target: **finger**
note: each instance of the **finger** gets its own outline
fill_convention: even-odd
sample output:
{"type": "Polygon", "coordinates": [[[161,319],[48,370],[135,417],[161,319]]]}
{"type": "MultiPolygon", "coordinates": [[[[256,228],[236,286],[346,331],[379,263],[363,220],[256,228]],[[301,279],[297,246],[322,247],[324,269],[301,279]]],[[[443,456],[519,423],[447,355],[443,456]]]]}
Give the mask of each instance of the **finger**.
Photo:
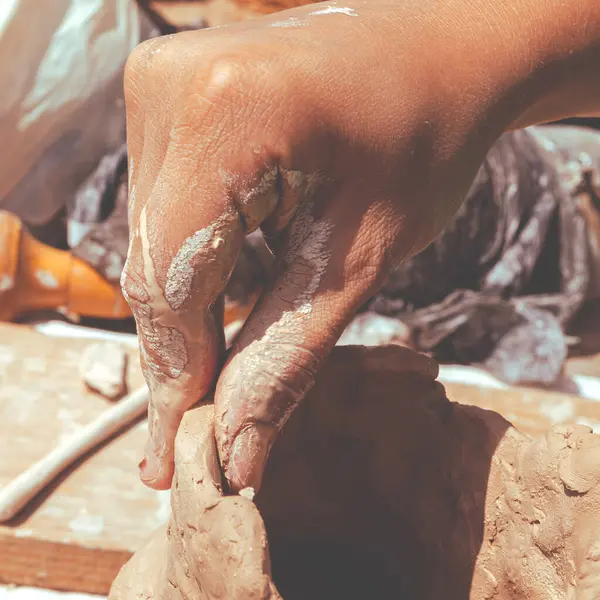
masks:
{"type": "Polygon", "coordinates": [[[298,404],[313,384],[315,374],[346,325],[361,305],[382,283],[391,266],[396,226],[388,228],[389,216],[378,202],[373,203],[374,210],[362,215],[351,207],[360,205],[355,194],[342,191],[343,201],[328,200],[332,191],[324,185],[307,197],[292,219],[277,258],[277,277],[261,298],[243,329],[220,376],[215,393],[217,442],[225,474],[234,490],[247,487],[259,488],[265,462],[274,439],[298,404]]]}
{"type": "MultiPolygon", "coordinates": [[[[179,83],[171,81],[173,89],[166,87],[168,77],[173,78],[173,62],[184,53],[163,40],[150,42],[137,49],[128,62],[126,84],[130,162],[133,166],[132,187],[130,195],[130,246],[121,284],[137,323],[142,368],[150,391],[149,416],[149,439],[140,468],[140,476],[150,486],[161,489],[170,486],[173,470],[173,448],[176,431],[184,411],[207,393],[215,376],[223,344],[222,324],[211,309],[221,292],[241,246],[243,230],[238,214],[217,178],[202,176],[202,166],[216,173],[216,153],[209,154],[206,141],[193,126],[185,122],[186,107],[177,107],[179,83]]],[[[213,118],[217,121],[226,117],[213,107],[213,118]]],[[[194,115],[207,113],[202,106],[195,109],[194,115]]]]}
{"type": "MultiPolygon", "coordinates": [[[[143,127],[143,143],[133,148],[135,169],[130,251],[122,283],[137,322],[142,366],[150,391],[149,427],[150,437],[141,466],[141,478],[152,487],[165,489],[172,480],[174,439],[183,413],[207,394],[213,386],[223,351],[223,327],[211,310],[229,278],[246,233],[253,231],[275,210],[279,198],[277,157],[272,141],[276,121],[269,112],[249,115],[247,95],[252,93],[261,107],[259,94],[268,94],[268,86],[261,84],[261,92],[253,94],[259,80],[246,61],[210,61],[208,56],[198,65],[196,47],[187,45],[188,37],[178,38],[187,43],[161,46],[159,54],[152,57],[153,69],[139,67],[137,77],[145,82],[133,95],[166,96],[166,114],[154,115],[162,108],[151,101],[152,110],[142,107],[143,119],[136,113],[144,101],[134,102],[131,136],[138,138],[143,127]],[[191,80],[181,85],[154,75],[154,70],[171,75],[190,74],[191,80]],[[168,95],[173,90],[180,94],[174,99],[168,95]]],[[[148,59],[142,51],[139,61],[148,59]]]]}
{"type": "MultiPolygon", "coordinates": [[[[209,201],[204,204],[186,200],[185,190],[174,179],[161,173],[157,178],[134,230],[129,256],[123,279],[123,288],[137,323],[142,367],[150,392],[149,427],[150,437],[140,469],[141,478],[153,488],[169,487],[173,471],[173,445],[179,423],[184,412],[208,392],[214,379],[223,348],[222,311],[214,310],[220,306],[218,300],[243,241],[243,229],[235,210],[218,190],[195,188],[209,201]],[[167,217],[167,211],[177,211],[182,220],[167,217]],[[159,198],[179,198],[178,202],[164,202],[159,198]]],[[[168,152],[164,165],[172,167],[174,158],[168,152]]]]}

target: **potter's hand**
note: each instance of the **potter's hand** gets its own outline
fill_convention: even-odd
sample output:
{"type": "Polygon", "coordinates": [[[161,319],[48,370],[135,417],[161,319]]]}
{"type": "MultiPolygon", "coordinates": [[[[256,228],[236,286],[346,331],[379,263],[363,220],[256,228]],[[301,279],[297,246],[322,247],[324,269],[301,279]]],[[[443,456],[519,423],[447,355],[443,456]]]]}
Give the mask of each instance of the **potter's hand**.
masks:
{"type": "Polygon", "coordinates": [[[144,43],[131,55],[126,74],[130,186],[131,245],[122,283],[138,325],[143,369],[151,391],[150,440],[141,469],[142,479],[154,488],[168,488],[173,474],[173,441],[183,413],[212,389],[222,355],[222,329],[216,306],[246,234],[261,226],[277,257],[277,276],[260,299],[219,378],[215,392],[217,442],[225,473],[234,489],[259,486],[264,463],[273,439],[312,383],[319,365],[359,306],[377,290],[395,264],[424,247],[455,212],[491,143],[506,127],[588,110],[589,94],[579,94],[581,81],[597,75],[588,51],[600,29],[596,0],[555,3],[542,15],[535,0],[518,0],[505,9],[481,0],[451,0],[441,3],[354,0],[346,4],[317,4],[221,29],[185,33],[144,43]]]}

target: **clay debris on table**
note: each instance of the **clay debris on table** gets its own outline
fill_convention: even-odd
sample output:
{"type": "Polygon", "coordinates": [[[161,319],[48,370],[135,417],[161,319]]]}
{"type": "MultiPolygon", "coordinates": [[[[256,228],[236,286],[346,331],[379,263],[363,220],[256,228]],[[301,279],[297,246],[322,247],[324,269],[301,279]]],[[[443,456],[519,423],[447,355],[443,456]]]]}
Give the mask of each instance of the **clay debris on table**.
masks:
{"type": "Polygon", "coordinates": [[[123,346],[117,343],[103,342],[88,345],[83,352],[79,366],[80,376],[88,387],[109,399],[114,400],[123,396],[127,390],[126,378],[127,374],[128,355],[123,346]]]}
{"type": "MultiPolygon", "coordinates": [[[[137,470],[140,454],[147,437],[147,423],[141,422],[116,435],[111,441],[87,455],[44,490],[11,522],[0,524],[0,581],[14,584],[105,595],[120,567],[157,527],[166,522],[170,513],[168,493],[158,493],[143,486],[139,481],[137,470]]],[[[115,405],[101,395],[86,389],[78,373],[81,357],[90,340],[71,337],[50,337],[23,325],[0,324],[0,485],[2,489],[33,465],[77,434],[115,405]]],[[[144,384],[139,363],[137,350],[130,341],[126,346],[129,356],[126,385],[133,391],[144,384]]]]}

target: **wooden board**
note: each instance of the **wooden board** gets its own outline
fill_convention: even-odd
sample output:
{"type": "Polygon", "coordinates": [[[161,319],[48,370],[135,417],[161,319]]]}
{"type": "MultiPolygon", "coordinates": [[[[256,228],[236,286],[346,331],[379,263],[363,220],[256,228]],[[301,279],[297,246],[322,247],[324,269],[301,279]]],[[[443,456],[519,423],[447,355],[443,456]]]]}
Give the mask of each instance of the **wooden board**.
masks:
{"type": "Polygon", "coordinates": [[[584,424],[592,427],[596,433],[600,433],[600,403],[585,399],[575,395],[532,388],[514,387],[507,389],[499,389],[480,387],[458,383],[444,383],[448,398],[461,404],[472,405],[498,412],[522,432],[532,436],[542,436],[554,425],[584,424]]]}
{"type": "MultiPolygon", "coordinates": [[[[158,493],[145,488],[137,479],[137,465],[146,436],[146,423],[139,423],[81,462],[12,523],[0,527],[0,582],[81,592],[105,594],[120,567],[154,530],[165,522],[169,515],[168,493],[158,493]]],[[[63,436],[67,436],[110,406],[110,402],[86,390],[78,375],[78,361],[89,340],[47,337],[24,326],[0,325],[0,485],[6,483],[52,448],[63,436]]],[[[552,424],[582,422],[600,428],[600,404],[565,394],[520,388],[501,390],[447,383],[448,396],[453,400],[496,410],[525,432],[534,435],[543,434],[552,424]]],[[[568,372],[600,375],[600,355],[569,359],[568,372]]],[[[130,349],[129,386],[132,390],[142,384],[136,348],[130,349]]]]}
{"type": "MultiPolygon", "coordinates": [[[[146,488],[138,480],[137,467],[146,437],[146,423],[141,421],[75,466],[51,489],[42,494],[29,509],[5,526],[0,525],[0,582],[92,593],[106,593],[120,567],[154,530],[169,518],[169,493],[158,493],[146,488]]],[[[57,339],[40,334],[24,326],[0,325],[0,485],[5,484],[46,453],[60,440],[74,432],[110,406],[110,401],[86,390],[78,374],[78,364],[83,348],[91,342],[79,339],[57,339]]],[[[135,389],[143,383],[136,350],[132,347],[128,378],[129,389],[135,389]]]]}

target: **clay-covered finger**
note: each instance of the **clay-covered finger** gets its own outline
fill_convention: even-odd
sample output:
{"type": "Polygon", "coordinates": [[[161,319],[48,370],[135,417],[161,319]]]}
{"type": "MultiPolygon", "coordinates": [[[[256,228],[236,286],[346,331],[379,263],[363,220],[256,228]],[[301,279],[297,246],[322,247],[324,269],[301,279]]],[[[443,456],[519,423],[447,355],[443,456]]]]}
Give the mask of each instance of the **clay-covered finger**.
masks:
{"type": "MultiPolygon", "coordinates": [[[[234,209],[215,201],[210,207],[216,216],[205,214],[190,205],[184,211],[185,203],[179,209],[183,217],[180,222],[165,221],[162,207],[151,197],[141,213],[139,222],[133,232],[131,248],[123,277],[123,289],[137,323],[142,367],[151,393],[149,417],[150,437],[141,466],[141,477],[151,486],[161,488],[169,486],[173,469],[173,445],[179,423],[184,412],[210,391],[223,350],[222,323],[214,307],[232,268],[243,239],[243,231],[234,209]]],[[[181,195],[180,190],[174,190],[176,197],[181,195]]],[[[159,178],[158,183],[168,188],[159,178]]]]}
{"type": "Polygon", "coordinates": [[[352,194],[348,194],[348,203],[330,202],[330,195],[336,187],[323,184],[304,197],[285,232],[282,243],[278,244],[276,278],[259,300],[232,349],[232,353],[220,376],[215,393],[216,412],[215,417],[217,441],[225,474],[234,490],[248,487],[259,488],[266,459],[274,439],[296,407],[313,384],[315,374],[345,326],[368,296],[380,285],[390,267],[389,252],[394,243],[394,234],[380,214],[359,215],[346,207],[352,204],[352,194]]]}
{"type": "MultiPolygon", "coordinates": [[[[121,283],[137,323],[142,367],[150,390],[149,428],[150,436],[140,468],[142,478],[151,488],[168,488],[172,480],[174,439],[184,412],[210,392],[223,356],[223,327],[218,301],[234,266],[246,233],[252,231],[274,209],[278,198],[276,189],[277,163],[270,158],[258,133],[254,138],[255,146],[244,143],[244,133],[235,127],[239,106],[235,98],[244,71],[226,61],[206,62],[197,68],[195,54],[204,47],[194,40],[173,38],[173,42],[153,42],[137,51],[130,60],[127,99],[130,112],[131,161],[134,171],[130,201],[130,248],[121,283]],[[231,145],[239,147],[239,152],[231,153],[231,145]]],[[[267,136],[260,122],[257,127],[267,136]]]]}

